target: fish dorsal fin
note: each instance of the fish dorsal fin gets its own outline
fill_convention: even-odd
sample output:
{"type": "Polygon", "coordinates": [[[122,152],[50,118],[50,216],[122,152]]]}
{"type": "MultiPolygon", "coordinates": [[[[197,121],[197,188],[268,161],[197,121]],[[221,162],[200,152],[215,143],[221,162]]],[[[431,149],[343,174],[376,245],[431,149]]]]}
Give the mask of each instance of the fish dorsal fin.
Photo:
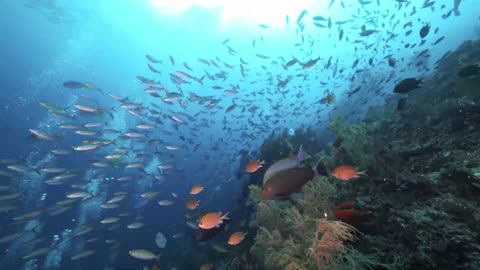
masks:
{"type": "Polygon", "coordinates": [[[309,158],[310,158],[310,154],[309,156],[308,153],[303,149],[303,145],[300,145],[296,158],[297,158],[298,162],[300,162],[309,158]]]}

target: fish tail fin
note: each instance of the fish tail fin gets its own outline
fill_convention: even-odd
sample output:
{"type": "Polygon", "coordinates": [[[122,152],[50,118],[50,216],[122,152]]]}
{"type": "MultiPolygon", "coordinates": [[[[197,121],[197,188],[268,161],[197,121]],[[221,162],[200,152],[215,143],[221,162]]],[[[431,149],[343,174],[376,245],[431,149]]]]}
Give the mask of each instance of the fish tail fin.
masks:
{"type": "Polygon", "coordinates": [[[226,213],[222,215],[222,219],[224,219],[229,220],[228,213],[227,211],[226,213]]]}
{"type": "Polygon", "coordinates": [[[155,258],[156,261],[159,261],[161,254],[160,253],[156,255],[155,258]]]}
{"type": "Polygon", "coordinates": [[[63,109],[66,113],[67,111],[70,107],[65,107],[63,109]]]}
{"type": "Polygon", "coordinates": [[[300,162],[309,158],[310,158],[310,157],[303,148],[303,145],[300,145],[297,155],[297,160],[300,162]]]}
{"type": "Polygon", "coordinates": [[[367,170],[366,169],[361,171],[360,172],[359,170],[358,175],[367,176],[369,176],[367,174],[367,170]]]}
{"type": "Polygon", "coordinates": [[[265,160],[263,160],[258,163],[261,165],[265,165],[266,164],[265,160]]]}
{"type": "Polygon", "coordinates": [[[320,158],[316,163],[313,168],[315,174],[318,175],[324,176],[328,176],[328,169],[325,165],[321,158],[320,158]]]}

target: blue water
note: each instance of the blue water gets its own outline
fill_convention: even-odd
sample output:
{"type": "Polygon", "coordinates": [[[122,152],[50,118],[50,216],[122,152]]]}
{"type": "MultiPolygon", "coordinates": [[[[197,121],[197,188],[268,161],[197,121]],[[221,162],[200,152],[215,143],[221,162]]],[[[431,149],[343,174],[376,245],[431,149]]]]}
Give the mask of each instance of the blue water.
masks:
{"type": "MultiPolygon", "coordinates": [[[[156,264],[166,269],[198,269],[200,265],[238,255],[234,252],[219,255],[193,238],[194,231],[185,224],[185,201],[190,198],[189,191],[194,184],[203,184],[207,189],[197,196],[201,202],[191,222],[202,213],[215,211],[232,212],[231,227],[246,230],[239,221],[248,217],[243,214],[248,176],[242,172],[245,161],[254,157],[262,142],[274,132],[311,126],[317,133],[319,143],[328,137],[328,119],[338,112],[350,121],[359,120],[371,106],[381,104],[391,97],[394,85],[405,77],[424,77],[434,69],[435,61],[467,40],[478,39],[479,11],[475,0],[461,0],[460,16],[441,17],[453,8],[454,0],[435,1],[433,7],[422,8],[423,1],[372,1],[362,6],[359,1],[336,1],[329,7],[330,1],[266,1],[262,2],[214,1],[203,4],[199,1],[187,1],[184,7],[171,1],[107,1],[0,0],[0,30],[1,52],[0,99],[1,159],[16,159],[19,163],[37,169],[49,163],[80,172],[72,182],[83,180],[93,183],[86,188],[100,199],[85,206],[76,201],[70,210],[54,217],[46,213],[17,224],[13,218],[22,214],[46,208],[65,198],[65,193],[75,190],[69,185],[46,185],[47,174],[10,172],[12,177],[1,176],[2,184],[10,186],[10,192],[23,194],[15,202],[19,209],[1,213],[1,236],[24,231],[25,235],[15,241],[0,244],[2,269],[102,269],[106,267],[129,267],[136,270],[156,264]],[[124,97],[149,109],[159,106],[161,124],[148,134],[148,139],[160,139],[165,142],[156,147],[145,142],[126,139],[92,152],[55,156],[49,151],[58,148],[69,149],[88,138],[57,127],[63,123],[109,122],[103,129],[112,128],[123,134],[140,122],[152,123],[152,114],[140,120],[120,107],[121,103],[111,98],[108,93],[124,97]],[[175,93],[181,89],[185,109],[175,100],[170,106],[158,98],[149,96],[137,76],[153,79],[175,93]],[[114,151],[115,147],[135,148],[113,168],[93,168],[90,163],[114,151]],[[198,78],[225,72],[227,78],[204,78],[202,84],[186,79],[190,83],[176,85],[170,79],[170,74],[182,71],[198,78]],[[38,105],[42,100],[68,108],[67,113],[76,116],[76,120],[56,120],[48,110],[38,105]],[[81,115],[72,104],[83,104],[105,108],[114,115],[90,116],[81,115]],[[136,260],[127,254],[131,249],[146,249],[162,255],[158,262],[136,260]],[[105,210],[99,206],[120,191],[129,193],[119,209],[105,210]],[[123,168],[124,163],[133,162],[137,153],[148,155],[144,162],[146,174],[123,168]],[[121,219],[119,228],[111,230],[99,223],[100,219],[126,212],[131,215],[121,219]],[[29,128],[63,137],[60,141],[51,142],[31,139],[29,128]],[[141,193],[154,190],[160,193],[144,207],[135,210],[135,202],[141,193]],[[408,65],[424,49],[429,49],[425,67],[415,69],[408,65]],[[62,84],[70,80],[91,83],[95,89],[69,89],[62,84]],[[427,22],[432,25],[425,44],[419,47],[419,29],[427,22]],[[50,246],[51,251],[30,261],[21,258],[32,251],[50,246]],[[167,235],[168,246],[161,251],[154,243],[157,231],[167,235]],[[317,15],[332,19],[332,27],[314,26],[312,17],[317,15]],[[84,224],[91,224],[96,229],[86,237],[73,236],[84,224]],[[73,261],[69,258],[87,249],[97,250],[91,257],[73,261]],[[144,227],[138,230],[125,229],[137,217],[143,217],[144,227]],[[362,25],[378,31],[364,38],[359,35],[362,25]],[[190,93],[211,98],[204,103],[189,100],[190,93]],[[24,247],[22,242],[45,237],[39,245],[24,247]],[[132,174],[134,180],[122,183],[110,179],[132,174]],[[174,206],[159,206],[157,200],[176,200],[174,206]],[[155,167],[161,163],[174,165],[173,169],[160,171],[155,167]],[[320,102],[329,93],[335,96],[332,105],[320,102]],[[223,91],[238,85],[237,95],[226,95],[223,91]],[[220,66],[202,64],[197,58],[213,60],[220,66]],[[170,115],[181,117],[187,124],[175,124],[170,115]],[[320,58],[312,68],[302,68],[302,64],[320,58]],[[388,67],[387,56],[395,57],[396,67],[388,67]],[[38,222],[40,226],[33,235],[28,225],[38,222]],[[148,62],[146,54],[161,60],[161,64],[148,62]],[[299,60],[293,67],[284,67],[293,57],[299,60]],[[181,146],[177,151],[166,151],[165,145],[181,146]],[[286,88],[277,87],[278,82],[289,78],[286,88]],[[219,104],[211,109],[205,107],[214,99],[219,104]],[[86,238],[99,237],[96,243],[85,243],[86,238]],[[148,68],[149,63],[162,73],[157,75],[148,68]],[[240,160],[242,149],[249,152],[245,160],[240,160]],[[234,102],[238,105],[230,112],[224,112],[234,102]],[[405,43],[418,44],[415,48],[405,48],[405,43]],[[344,31],[343,39],[338,41],[339,29],[344,31]],[[445,39],[436,45],[431,45],[443,35],[445,39]],[[305,9],[307,14],[297,22],[298,17],[305,9]],[[104,242],[108,239],[116,240],[114,244],[104,242]],[[331,67],[325,68],[331,56],[331,67]],[[348,94],[360,87],[359,93],[348,94]],[[237,52],[230,55],[229,47],[237,52]],[[194,71],[186,70],[185,63],[194,71]],[[264,60],[256,54],[269,57],[264,60]],[[358,65],[351,68],[357,58],[358,65]],[[171,237],[182,232],[179,238],[171,237]],[[404,27],[411,20],[412,26],[404,27]],[[215,91],[214,86],[224,87],[215,91]]],[[[218,235],[218,243],[225,243],[229,234],[218,235]]],[[[103,137],[113,140],[119,134],[103,137]]]]}

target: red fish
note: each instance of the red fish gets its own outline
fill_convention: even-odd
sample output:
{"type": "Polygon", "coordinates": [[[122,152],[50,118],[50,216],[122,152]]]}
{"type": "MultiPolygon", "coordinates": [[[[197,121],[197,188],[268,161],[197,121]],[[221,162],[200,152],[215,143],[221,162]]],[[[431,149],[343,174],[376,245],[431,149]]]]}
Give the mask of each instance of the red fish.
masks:
{"type": "Polygon", "coordinates": [[[200,217],[198,224],[199,228],[206,229],[212,229],[216,227],[219,227],[223,222],[223,220],[228,219],[228,212],[224,214],[220,212],[210,212],[200,217]]]}
{"type": "Polygon", "coordinates": [[[342,203],[335,207],[334,212],[335,218],[355,227],[358,227],[363,225],[367,225],[371,223],[371,219],[368,213],[364,211],[357,209],[355,202],[347,201],[342,203]]]}
{"type": "Polygon", "coordinates": [[[250,173],[254,173],[255,172],[265,164],[265,161],[255,160],[251,161],[246,165],[246,171],[250,173]]]}
{"type": "Polygon", "coordinates": [[[366,171],[359,171],[355,168],[347,165],[341,165],[334,169],[332,173],[332,175],[336,178],[340,180],[349,180],[360,177],[360,175],[366,175],[366,171]]]}

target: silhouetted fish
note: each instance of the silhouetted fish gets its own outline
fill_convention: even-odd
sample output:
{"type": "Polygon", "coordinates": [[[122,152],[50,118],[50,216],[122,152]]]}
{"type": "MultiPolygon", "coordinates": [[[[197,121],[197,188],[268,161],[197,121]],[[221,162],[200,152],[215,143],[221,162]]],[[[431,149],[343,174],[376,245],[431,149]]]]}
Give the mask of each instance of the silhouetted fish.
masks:
{"type": "Polygon", "coordinates": [[[420,87],[421,82],[422,84],[422,79],[418,80],[414,78],[408,78],[399,82],[394,88],[394,93],[406,93],[411,91],[420,87]]]}

